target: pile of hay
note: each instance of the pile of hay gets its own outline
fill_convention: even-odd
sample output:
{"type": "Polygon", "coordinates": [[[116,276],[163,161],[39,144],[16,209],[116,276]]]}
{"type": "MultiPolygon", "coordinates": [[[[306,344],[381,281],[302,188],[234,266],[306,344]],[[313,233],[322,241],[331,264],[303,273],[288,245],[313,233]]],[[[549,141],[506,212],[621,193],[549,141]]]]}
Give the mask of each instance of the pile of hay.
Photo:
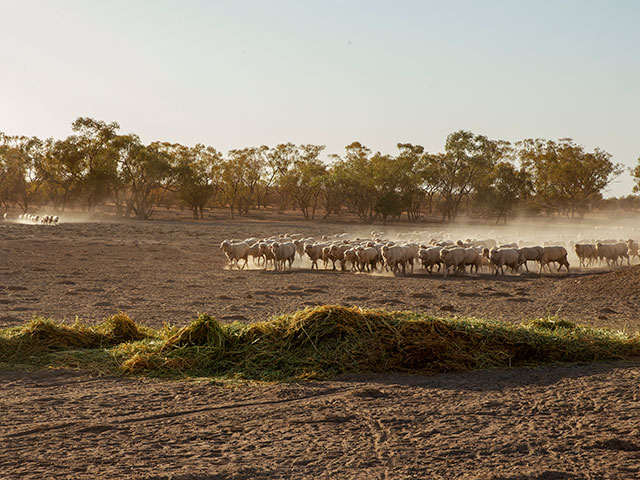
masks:
{"type": "Polygon", "coordinates": [[[49,352],[56,351],[86,349],[105,348],[127,342],[151,337],[154,333],[139,326],[125,314],[121,313],[107,319],[102,323],[94,327],[85,325],[77,321],[72,324],[60,323],[40,318],[35,318],[23,326],[6,329],[0,332],[0,362],[6,362],[16,358],[23,360],[49,352]]]}
{"type": "Polygon", "coordinates": [[[637,337],[630,338],[618,333],[592,329],[553,319],[542,319],[520,326],[470,319],[441,319],[404,312],[388,312],[336,306],[324,306],[278,317],[269,321],[246,325],[224,325],[205,315],[166,340],[159,350],[124,364],[128,372],[141,372],[148,369],[169,372],[179,358],[181,371],[197,375],[238,377],[267,380],[291,378],[325,378],[345,373],[393,371],[431,373],[530,365],[553,362],[589,361],[640,356],[640,344],[637,337]]]}
{"type": "MultiPolygon", "coordinates": [[[[70,326],[37,320],[25,326],[0,332],[0,362],[48,351],[66,349],[73,352],[59,361],[70,362],[79,349],[106,349],[122,373],[181,375],[269,380],[325,378],[347,373],[401,371],[405,372],[432,373],[532,365],[554,362],[569,362],[640,357],[640,336],[580,326],[553,318],[541,319],[518,326],[491,321],[470,319],[442,319],[406,312],[390,312],[333,306],[324,306],[277,317],[268,321],[251,324],[222,324],[205,314],[186,327],[155,332],[142,329],[121,313],[95,328],[76,324],[70,326]]],[[[95,362],[104,362],[104,357],[96,357],[95,362]]]]}

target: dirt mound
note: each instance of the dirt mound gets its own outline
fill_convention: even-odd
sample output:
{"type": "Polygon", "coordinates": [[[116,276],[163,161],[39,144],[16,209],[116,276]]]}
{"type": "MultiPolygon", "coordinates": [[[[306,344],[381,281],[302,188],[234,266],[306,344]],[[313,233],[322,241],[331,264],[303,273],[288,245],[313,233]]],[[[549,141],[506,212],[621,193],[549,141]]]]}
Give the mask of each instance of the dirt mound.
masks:
{"type": "MultiPolygon", "coordinates": [[[[626,267],[608,272],[581,276],[567,279],[557,284],[554,295],[554,301],[570,310],[574,304],[589,304],[592,313],[576,320],[582,323],[590,323],[595,325],[626,330],[638,330],[638,324],[629,318],[637,315],[637,307],[640,302],[640,266],[635,266],[630,268],[626,267]]],[[[561,309],[560,316],[564,316],[561,309]]]]}
{"type": "Polygon", "coordinates": [[[609,297],[613,299],[617,299],[621,297],[638,297],[640,294],[640,265],[629,268],[625,268],[608,272],[582,276],[572,280],[560,283],[557,288],[558,293],[581,295],[591,295],[597,297],[609,297]]]}

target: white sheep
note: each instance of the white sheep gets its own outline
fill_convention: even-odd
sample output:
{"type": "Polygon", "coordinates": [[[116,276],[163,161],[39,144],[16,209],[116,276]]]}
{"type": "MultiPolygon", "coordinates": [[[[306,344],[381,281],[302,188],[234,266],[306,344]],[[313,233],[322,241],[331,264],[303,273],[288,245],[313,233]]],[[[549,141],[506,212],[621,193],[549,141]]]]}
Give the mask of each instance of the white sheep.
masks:
{"type": "Polygon", "coordinates": [[[443,247],[435,246],[424,248],[419,251],[419,258],[424,268],[431,274],[434,266],[438,265],[438,271],[440,271],[441,262],[440,253],[443,247]]]}
{"type": "Polygon", "coordinates": [[[504,266],[509,266],[514,274],[519,270],[520,264],[520,255],[518,250],[514,248],[503,248],[505,249],[495,248],[490,251],[490,260],[495,269],[495,276],[499,272],[504,275],[504,266]]]}
{"type": "Polygon", "coordinates": [[[233,268],[234,263],[239,269],[243,269],[247,265],[248,261],[249,246],[246,242],[232,243],[226,240],[220,244],[220,250],[224,252],[229,262],[230,268],[233,268]],[[245,261],[241,268],[238,263],[241,259],[245,261]]]}
{"type": "Polygon", "coordinates": [[[569,263],[567,259],[567,251],[564,246],[555,246],[547,246],[543,247],[544,251],[542,257],[540,261],[540,273],[542,273],[544,266],[550,263],[559,263],[558,272],[563,265],[569,273],[569,263]]]}
{"type": "Polygon", "coordinates": [[[518,249],[519,253],[519,261],[521,266],[524,265],[526,269],[527,273],[529,273],[527,262],[530,261],[534,261],[541,262],[544,251],[543,247],[537,246],[533,246],[531,247],[523,247],[518,249]]]}
{"type": "Polygon", "coordinates": [[[314,266],[318,270],[318,260],[322,258],[323,248],[327,247],[327,244],[323,243],[305,243],[304,247],[304,251],[312,262],[311,267],[313,270],[314,266]]]}
{"type": "Polygon", "coordinates": [[[285,243],[274,242],[270,248],[274,255],[275,259],[275,270],[285,270],[287,267],[287,261],[288,263],[288,267],[290,270],[295,259],[296,252],[296,248],[293,242],[283,242],[285,243]]]}

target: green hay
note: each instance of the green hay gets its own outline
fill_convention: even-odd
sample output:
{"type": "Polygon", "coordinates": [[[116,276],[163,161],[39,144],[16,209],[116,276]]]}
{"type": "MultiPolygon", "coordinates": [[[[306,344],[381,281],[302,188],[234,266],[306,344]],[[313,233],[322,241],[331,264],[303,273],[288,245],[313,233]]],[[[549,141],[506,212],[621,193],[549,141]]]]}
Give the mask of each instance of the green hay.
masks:
{"type": "Polygon", "coordinates": [[[151,337],[154,335],[150,329],[144,328],[138,325],[124,313],[121,312],[110,317],[96,327],[95,330],[97,333],[102,334],[109,343],[114,345],[125,342],[140,340],[151,337]]]}
{"type": "Polygon", "coordinates": [[[57,323],[51,320],[39,318],[34,318],[24,326],[11,328],[0,331],[0,362],[8,362],[19,359],[23,360],[56,351],[104,348],[127,342],[149,337],[153,333],[148,329],[144,329],[136,324],[124,314],[120,313],[107,319],[102,323],[94,327],[85,325],[77,321],[71,324],[57,323]]]}
{"type": "Polygon", "coordinates": [[[0,362],[5,365],[34,364],[33,352],[47,352],[40,362],[86,368],[129,374],[176,376],[198,376],[235,379],[272,380],[327,378],[347,373],[396,371],[400,372],[433,373],[536,365],[546,363],[590,361],[640,357],[640,337],[577,325],[554,318],[539,319],[520,325],[473,319],[443,319],[407,312],[390,312],[333,306],[325,306],[301,311],[253,324],[222,324],[207,315],[201,315],[191,324],[179,329],[167,327],[155,332],[141,328],[123,314],[116,315],[97,327],[87,327],[77,323],[70,326],[36,319],[26,326],[0,331],[0,362]],[[14,350],[7,356],[8,342],[14,350]]]}

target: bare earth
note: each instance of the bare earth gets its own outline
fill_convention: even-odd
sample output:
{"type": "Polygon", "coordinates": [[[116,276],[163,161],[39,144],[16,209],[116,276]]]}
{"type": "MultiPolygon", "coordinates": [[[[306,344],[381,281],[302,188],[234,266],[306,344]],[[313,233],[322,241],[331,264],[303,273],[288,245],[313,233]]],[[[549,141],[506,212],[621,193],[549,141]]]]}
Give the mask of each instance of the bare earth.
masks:
{"type": "MultiPolygon", "coordinates": [[[[640,362],[546,367],[528,370],[489,371],[431,376],[361,375],[328,382],[248,386],[232,389],[208,382],[185,382],[95,377],[82,372],[0,372],[0,478],[153,478],[157,479],[252,478],[363,478],[640,479],[640,362]]],[[[425,312],[440,316],[463,315],[518,321],[555,313],[568,320],[630,331],[639,331],[640,268],[607,272],[494,277],[489,275],[444,278],[423,273],[398,277],[297,269],[291,272],[229,271],[218,247],[222,239],[296,232],[312,235],[356,231],[354,226],[250,221],[205,223],[157,221],[145,223],[71,223],[53,227],[0,223],[0,328],[20,324],[34,315],[92,322],[122,310],[141,323],[156,327],[165,322],[185,325],[199,312],[211,313],[223,321],[252,321],[318,304],[338,304],[425,312]]]]}

